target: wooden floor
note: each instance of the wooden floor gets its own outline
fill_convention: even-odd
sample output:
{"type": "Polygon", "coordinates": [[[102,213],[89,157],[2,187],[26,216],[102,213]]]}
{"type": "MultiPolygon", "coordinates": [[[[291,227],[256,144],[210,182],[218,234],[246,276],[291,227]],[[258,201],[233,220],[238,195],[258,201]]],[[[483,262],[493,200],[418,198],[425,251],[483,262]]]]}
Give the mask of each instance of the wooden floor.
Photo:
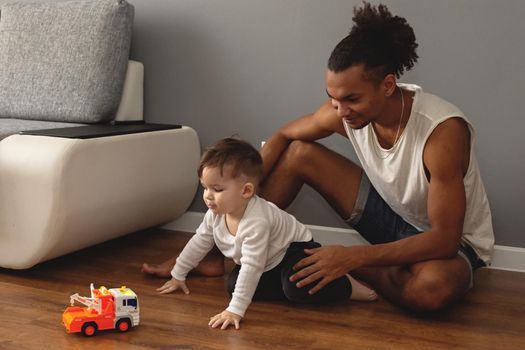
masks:
{"type": "Polygon", "coordinates": [[[253,302],[239,330],[221,331],[207,327],[208,318],[225,309],[229,299],[225,291],[225,279],[193,277],[187,282],[192,294],[186,295],[180,293],[160,296],[155,291],[165,280],[144,276],[139,270],[143,261],[161,261],[180,250],[189,238],[189,234],[158,230],[149,230],[112,241],[42,264],[30,270],[18,271],[0,269],[0,349],[195,349],[458,349],[525,349],[525,274],[487,269],[476,271],[476,286],[461,304],[450,310],[433,315],[419,316],[407,313],[382,300],[372,303],[349,302],[330,306],[309,306],[275,302],[253,302]],[[108,287],[130,286],[138,295],[141,309],[141,325],[124,334],[105,330],[90,339],[78,334],[67,334],[61,322],[62,311],[68,306],[70,294],[89,295],[90,282],[108,287]]]}

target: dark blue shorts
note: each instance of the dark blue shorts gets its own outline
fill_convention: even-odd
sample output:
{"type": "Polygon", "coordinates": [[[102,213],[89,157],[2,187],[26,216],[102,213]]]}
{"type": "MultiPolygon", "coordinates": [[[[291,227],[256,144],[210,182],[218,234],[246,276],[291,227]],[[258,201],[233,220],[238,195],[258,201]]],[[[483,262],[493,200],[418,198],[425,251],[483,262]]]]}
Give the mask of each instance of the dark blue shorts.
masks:
{"type": "MultiPolygon", "coordinates": [[[[354,211],[347,223],[351,226],[364,238],[372,244],[386,243],[399,240],[423,232],[407,222],[391,209],[371,184],[367,176],[363,173],[354,211]]],[[[462,241],[458,253],[462,257],[466,260],[472,271],[480,267],[485,266],[485,264],[478,256],[470,245],[462,241]]]]}

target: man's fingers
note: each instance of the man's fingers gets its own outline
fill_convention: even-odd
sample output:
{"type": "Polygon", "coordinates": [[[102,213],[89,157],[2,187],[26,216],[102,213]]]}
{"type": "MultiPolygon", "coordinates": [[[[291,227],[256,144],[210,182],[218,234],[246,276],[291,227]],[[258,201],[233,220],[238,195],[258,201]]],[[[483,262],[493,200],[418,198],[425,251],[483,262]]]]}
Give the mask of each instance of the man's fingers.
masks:
{"type": "Polygon", "coordinates": [[[299,288],[301,288],[317,281],[322,279],[323,278],[322,274],[318,271],[309,275],[305,278],[300,280],[296,285],[299,288]]]}
{"type": "Polygon", "coordinates": [[[235,329],[238,329],[236,330],[240,329],[240,321],[236,319],[235,320],[235,329]]]}
{"type": "Polygon", "coordinates": [[[304,252],[308,255],[312,255],[320,250],[323,247],[317,247],[319,248],[305,249],[304,248],[304,252]]]}
{"type": "Polygon", "coordinates": [[[190,292],[188,288],[184,283],[183,285],[182,283],[181,288],[185,294],[189,294],[190,292]]]}
{"type": "Polygon", "coordinates": [[[327,284],[331,281],[329,278],[323,278],[312,288],[307,292],[311,295],[312,295],[316,293],[320,290],[327,284]]]}
{"type": "Polygon", "coordinates": [[[223,322],[221,329],[222,330],[223,330],[227,329],[228,325],[229,327],[230,321],[227,319],[226,318],[223,322]]]}
{"type": "Polygon", "coordinates": [[[297,271],[302,269],[315,263],[316,259],[314,256],[309,256],[302,259],[293,266],[293,270],[297,271]]]}
{"type": "MultiPolygon", "coordinates": [[[[306,278],[309,278],[312,274],[317,273],[321,270],[320,269],[317,263],[316,263],[305,267],[296,272],[291,276],[290,277],[290,281],[293,282],[302,280],[306,278]]],[[[308,283],[315,281],[315,280],[316,279],[312,280],[310,278],[308,283]]],[[[306,284],[302,283],[301,286],[306,284]]],[[[317,279],[319,278],[321,277],[317,277],[317,279]]]]}
{"type": "Polygon", "coordinates": [[[293,282],[298,281],[306,277],[315,272],[315,267],[312,265],[309,266],[304,268],[300,270],[295,273],[290,277],[290,281],[293,282]]]}
{"type": "Polygon", "coordinates": [[[323,248],[321,247],[317,248],[309,249],[304,249],[304,251],[308,256],[302,259],[292,267],[296,271],[297,271],[316,262],[319,259],[313,255],[323,248]]]}

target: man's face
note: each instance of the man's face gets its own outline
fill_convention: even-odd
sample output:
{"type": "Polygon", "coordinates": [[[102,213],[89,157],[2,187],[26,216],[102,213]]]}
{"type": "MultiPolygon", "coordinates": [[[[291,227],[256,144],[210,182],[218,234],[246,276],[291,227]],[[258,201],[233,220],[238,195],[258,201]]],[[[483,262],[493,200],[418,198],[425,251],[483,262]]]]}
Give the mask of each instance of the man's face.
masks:
{"type": "Polygon", "coordinates": [[[384,103],[385,97],[382,83],[376,84],[370,80],[364,77],[364,65],[354,65],[343,71],[337,73],[330,70],[326,71],[326,91],[338,116],[350,127],[354,129],[361,129],[380,116],[384,103]]]}

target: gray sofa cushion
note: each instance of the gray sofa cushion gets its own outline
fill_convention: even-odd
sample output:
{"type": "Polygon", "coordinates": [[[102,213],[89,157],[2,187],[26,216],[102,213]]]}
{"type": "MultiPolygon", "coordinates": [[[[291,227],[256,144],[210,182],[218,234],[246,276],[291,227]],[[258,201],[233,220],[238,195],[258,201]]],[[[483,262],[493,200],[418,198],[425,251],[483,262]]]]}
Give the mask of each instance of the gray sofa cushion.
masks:
{"type": "Polygon", "coordinates": [[[93,123],[108,121],[114,117],[120,100],[129,54],[134,8],[124,0],[99,0],[97,1],[76,1],[31,3],[23,2],[2,4],[0,11],[0,117],[64,122],[93,123]]]}
{"type": "Polygon", "coordinates": [[[16,134],[22,131],[34,130],[47,129],[62,128],[67,127],[82,126],[87,124],[66,123],[60,122],[56,122],[33,120],[24,120],[18,119],[0,118],[0,140],[11,135],[16,134]]]}

